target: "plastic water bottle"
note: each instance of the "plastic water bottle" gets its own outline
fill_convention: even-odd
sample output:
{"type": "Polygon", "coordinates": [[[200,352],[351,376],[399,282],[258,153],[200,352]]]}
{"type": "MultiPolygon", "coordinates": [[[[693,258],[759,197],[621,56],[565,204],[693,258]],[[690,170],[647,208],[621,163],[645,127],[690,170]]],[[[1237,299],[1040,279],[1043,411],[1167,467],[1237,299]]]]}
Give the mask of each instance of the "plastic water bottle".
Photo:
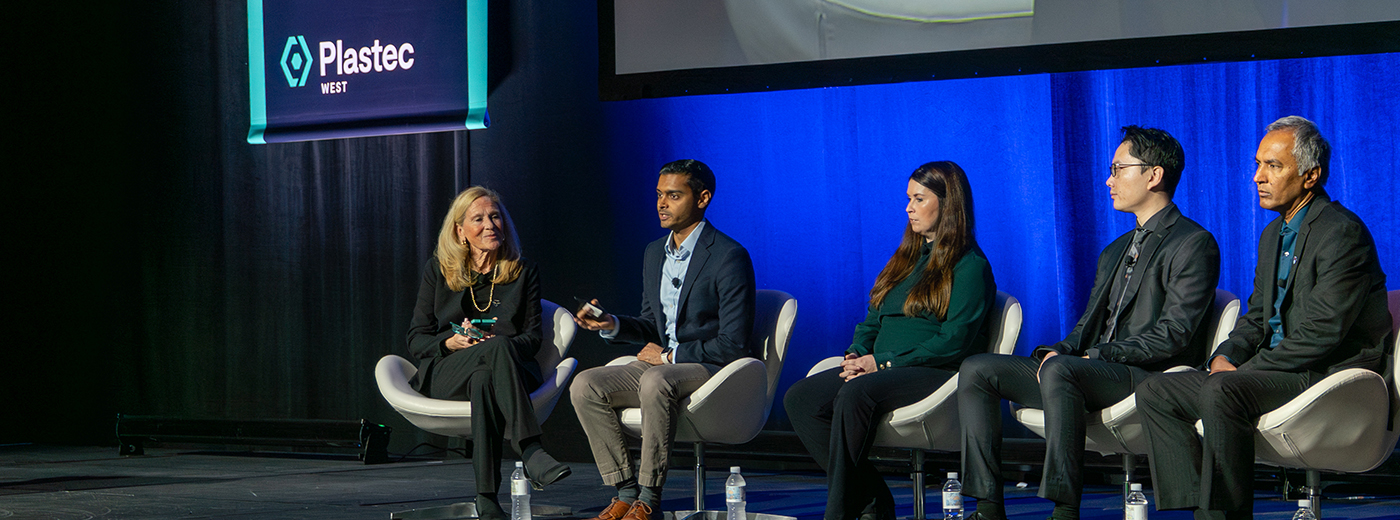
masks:
{"type": "Polygon", "coordinates": [[[531,488],[530,483],[524,472],[523,462],[516,461],[514,471],[511,476],[511,509],[510,516],[511,520],[532,520],[532,515],[530,503],[530,494],[531,488]]]}
{"type": "Polygon", "coordinates": [[[962,486],[959,480],[957,472],[947,472],[947,478],[942,489],[942,501],[945,520],[962,520],[964,511],[961,492],[962,492],[962,486]]]}
{"type": "Polygon", "coordinates": [[[1293,520],[1317,520],[1311,508],[1311,501],[1308,499],[1303,499],[1298,501],[1299,508],[1293,516],[1293,520]]]}
{"type": "Polygon", "coordinates": [[[1125,520],[1147,520],[1148,516],[1148,501],[1145,495],[1142,491],[1142,484],[1138,483],[1133,483],[1130,488],[1130,492],[1126,499],[1124,511],[1124,516],[1125,520]]]}
{"type": "Polygon", "coordinates": [[[730,468],[731,473],[725,484],[725,493],[727,508],[727,520],[747,520],[746,507],[746,482],[744,478],[740,473],[740,467],[735,466],[730,468]]]}

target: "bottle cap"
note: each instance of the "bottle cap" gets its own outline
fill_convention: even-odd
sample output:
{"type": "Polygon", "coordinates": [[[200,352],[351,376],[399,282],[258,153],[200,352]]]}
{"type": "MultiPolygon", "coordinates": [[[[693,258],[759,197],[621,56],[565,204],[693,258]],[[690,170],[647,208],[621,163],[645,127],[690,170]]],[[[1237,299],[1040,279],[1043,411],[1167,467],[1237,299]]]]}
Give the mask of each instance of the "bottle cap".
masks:
{"type": "Polygon", "coordinates": [[[515,467],[518,468],[523,468],[523,461],[516,461],[515,463],[515,467]]]}
{"type": "Polygon", "coordinates": [[[730,472],[735,474],[740,473],[740,467],[738,466],[733,466],[731,467],[730,468],[730,472]]]}
{"type": "Polygon", "coordinates": [[[958,473],[956,472],[948,472],[947,474],[947,478],[950,479],[957,479],[958,477],[958,473]]]}
{"type": "Polygon", "coordinates": [[[1298,506],[1301,508],[1307,507],[1309,508],[1311,507],[1311,503],[1310,499],[1302,499],[1298,501],[1298,506]]]}
{"type": "Polygon", "coordinates": [[[1133,491],[1140,491],[1143,489],[1142,484],[1138,483],[1134,483],[1130,485],[1130,490],[1133,491]]]}

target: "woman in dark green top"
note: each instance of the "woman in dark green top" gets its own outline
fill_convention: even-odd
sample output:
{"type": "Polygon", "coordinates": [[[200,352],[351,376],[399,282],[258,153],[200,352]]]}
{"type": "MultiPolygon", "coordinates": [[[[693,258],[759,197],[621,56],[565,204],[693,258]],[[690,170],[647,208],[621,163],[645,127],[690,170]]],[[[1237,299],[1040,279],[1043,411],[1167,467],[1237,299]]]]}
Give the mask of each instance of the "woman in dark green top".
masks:
{"type": "Polygon", "coordinates": [[[895,518],[893,496],[868,457],[877,417],[927,397],[954,375],[963,359],[985,350],[988,338],[986,317],[995,300],[996,289],[990,265],[973,240],[971,194],[964,171],[951,161],[925,163],[911,175],[908,185],[908,221],[902,242],[875,282],[866,319],[856,326],[852,345],[847,349],[842,365],[796,382],[785,396],[785,406],[797,434],[814,458],[828,473],[829,494],[825,520],[847,520],[859,517],[883,520],[895,518]]]}

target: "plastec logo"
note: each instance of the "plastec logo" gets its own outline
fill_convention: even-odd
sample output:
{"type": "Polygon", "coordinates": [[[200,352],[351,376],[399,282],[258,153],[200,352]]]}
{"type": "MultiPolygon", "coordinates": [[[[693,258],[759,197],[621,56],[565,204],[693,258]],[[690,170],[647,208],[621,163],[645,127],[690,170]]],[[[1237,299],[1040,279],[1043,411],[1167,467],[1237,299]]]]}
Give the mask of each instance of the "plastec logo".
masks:
{"type": "Polygon", "coordinates": [[[280,62],[281,67],[290,87],[295,88],[305,85],[312,65],[313,55],[306,43],[304,36],[299,35],[288,38],[280,62]],[[296,77],[294,71],[299,71],[300,77],[296,77]],[[293,54],[293,50],[299,48],[299,52],[293,54]]]}

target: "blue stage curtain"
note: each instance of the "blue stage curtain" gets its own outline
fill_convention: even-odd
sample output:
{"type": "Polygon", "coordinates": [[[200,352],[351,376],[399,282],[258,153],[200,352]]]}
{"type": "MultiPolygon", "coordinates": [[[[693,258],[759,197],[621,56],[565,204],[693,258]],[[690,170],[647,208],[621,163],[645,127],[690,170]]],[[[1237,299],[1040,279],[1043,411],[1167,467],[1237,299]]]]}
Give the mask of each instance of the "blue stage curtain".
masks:
{"type": "Polygon", "coordinates": [[[645,243],[665,234],[655,224],[653,187],[660,164],[679,158],[697,158],[713,166],[719,186],[708,217],[714,225],[743,243],[753,255],[759,287],[786,290],[799,299],[799,318],[779,395],[820,358],[841,353],[850,343],[853,327],[864,315],[870,286],[897,244],[905,222],[905,191],[908,174],[925,161],[948,159],[967,170],[975,196],[977,237],[993,266],[999,288],[1021,299],[1026,315],[1017,353],[1063,338],[1084,310],[1098,253],[1110,241],[1133,227],[1133,216],[1114,211],[1104,183],[1121,126],[1132,124],[1166,129],[1183,143],[1188,161],[1175,198],[1184,213],[1214,233],[1222,249],[1222,287],[1246,299],[1251,288],[1259,231],[1277,215],[1259,207],[1252,180],[1254,152],[1267,124],[1284,115],[1298,114],[1316,121],[1335,148],[1327,191],[1369,223],[1392,288],[1400,287],[1400,243],[1395,237],[1400,211],[1393,180],[1400,167],[1400,96],[1389,82],[1400,70],[1400,54],[1384,54],[1238,63],[1205,63],[1196,65],[617,102],[604,107],[611,148],[605,152],[614,201],[618,259],[635,260],[645,243]]]}

